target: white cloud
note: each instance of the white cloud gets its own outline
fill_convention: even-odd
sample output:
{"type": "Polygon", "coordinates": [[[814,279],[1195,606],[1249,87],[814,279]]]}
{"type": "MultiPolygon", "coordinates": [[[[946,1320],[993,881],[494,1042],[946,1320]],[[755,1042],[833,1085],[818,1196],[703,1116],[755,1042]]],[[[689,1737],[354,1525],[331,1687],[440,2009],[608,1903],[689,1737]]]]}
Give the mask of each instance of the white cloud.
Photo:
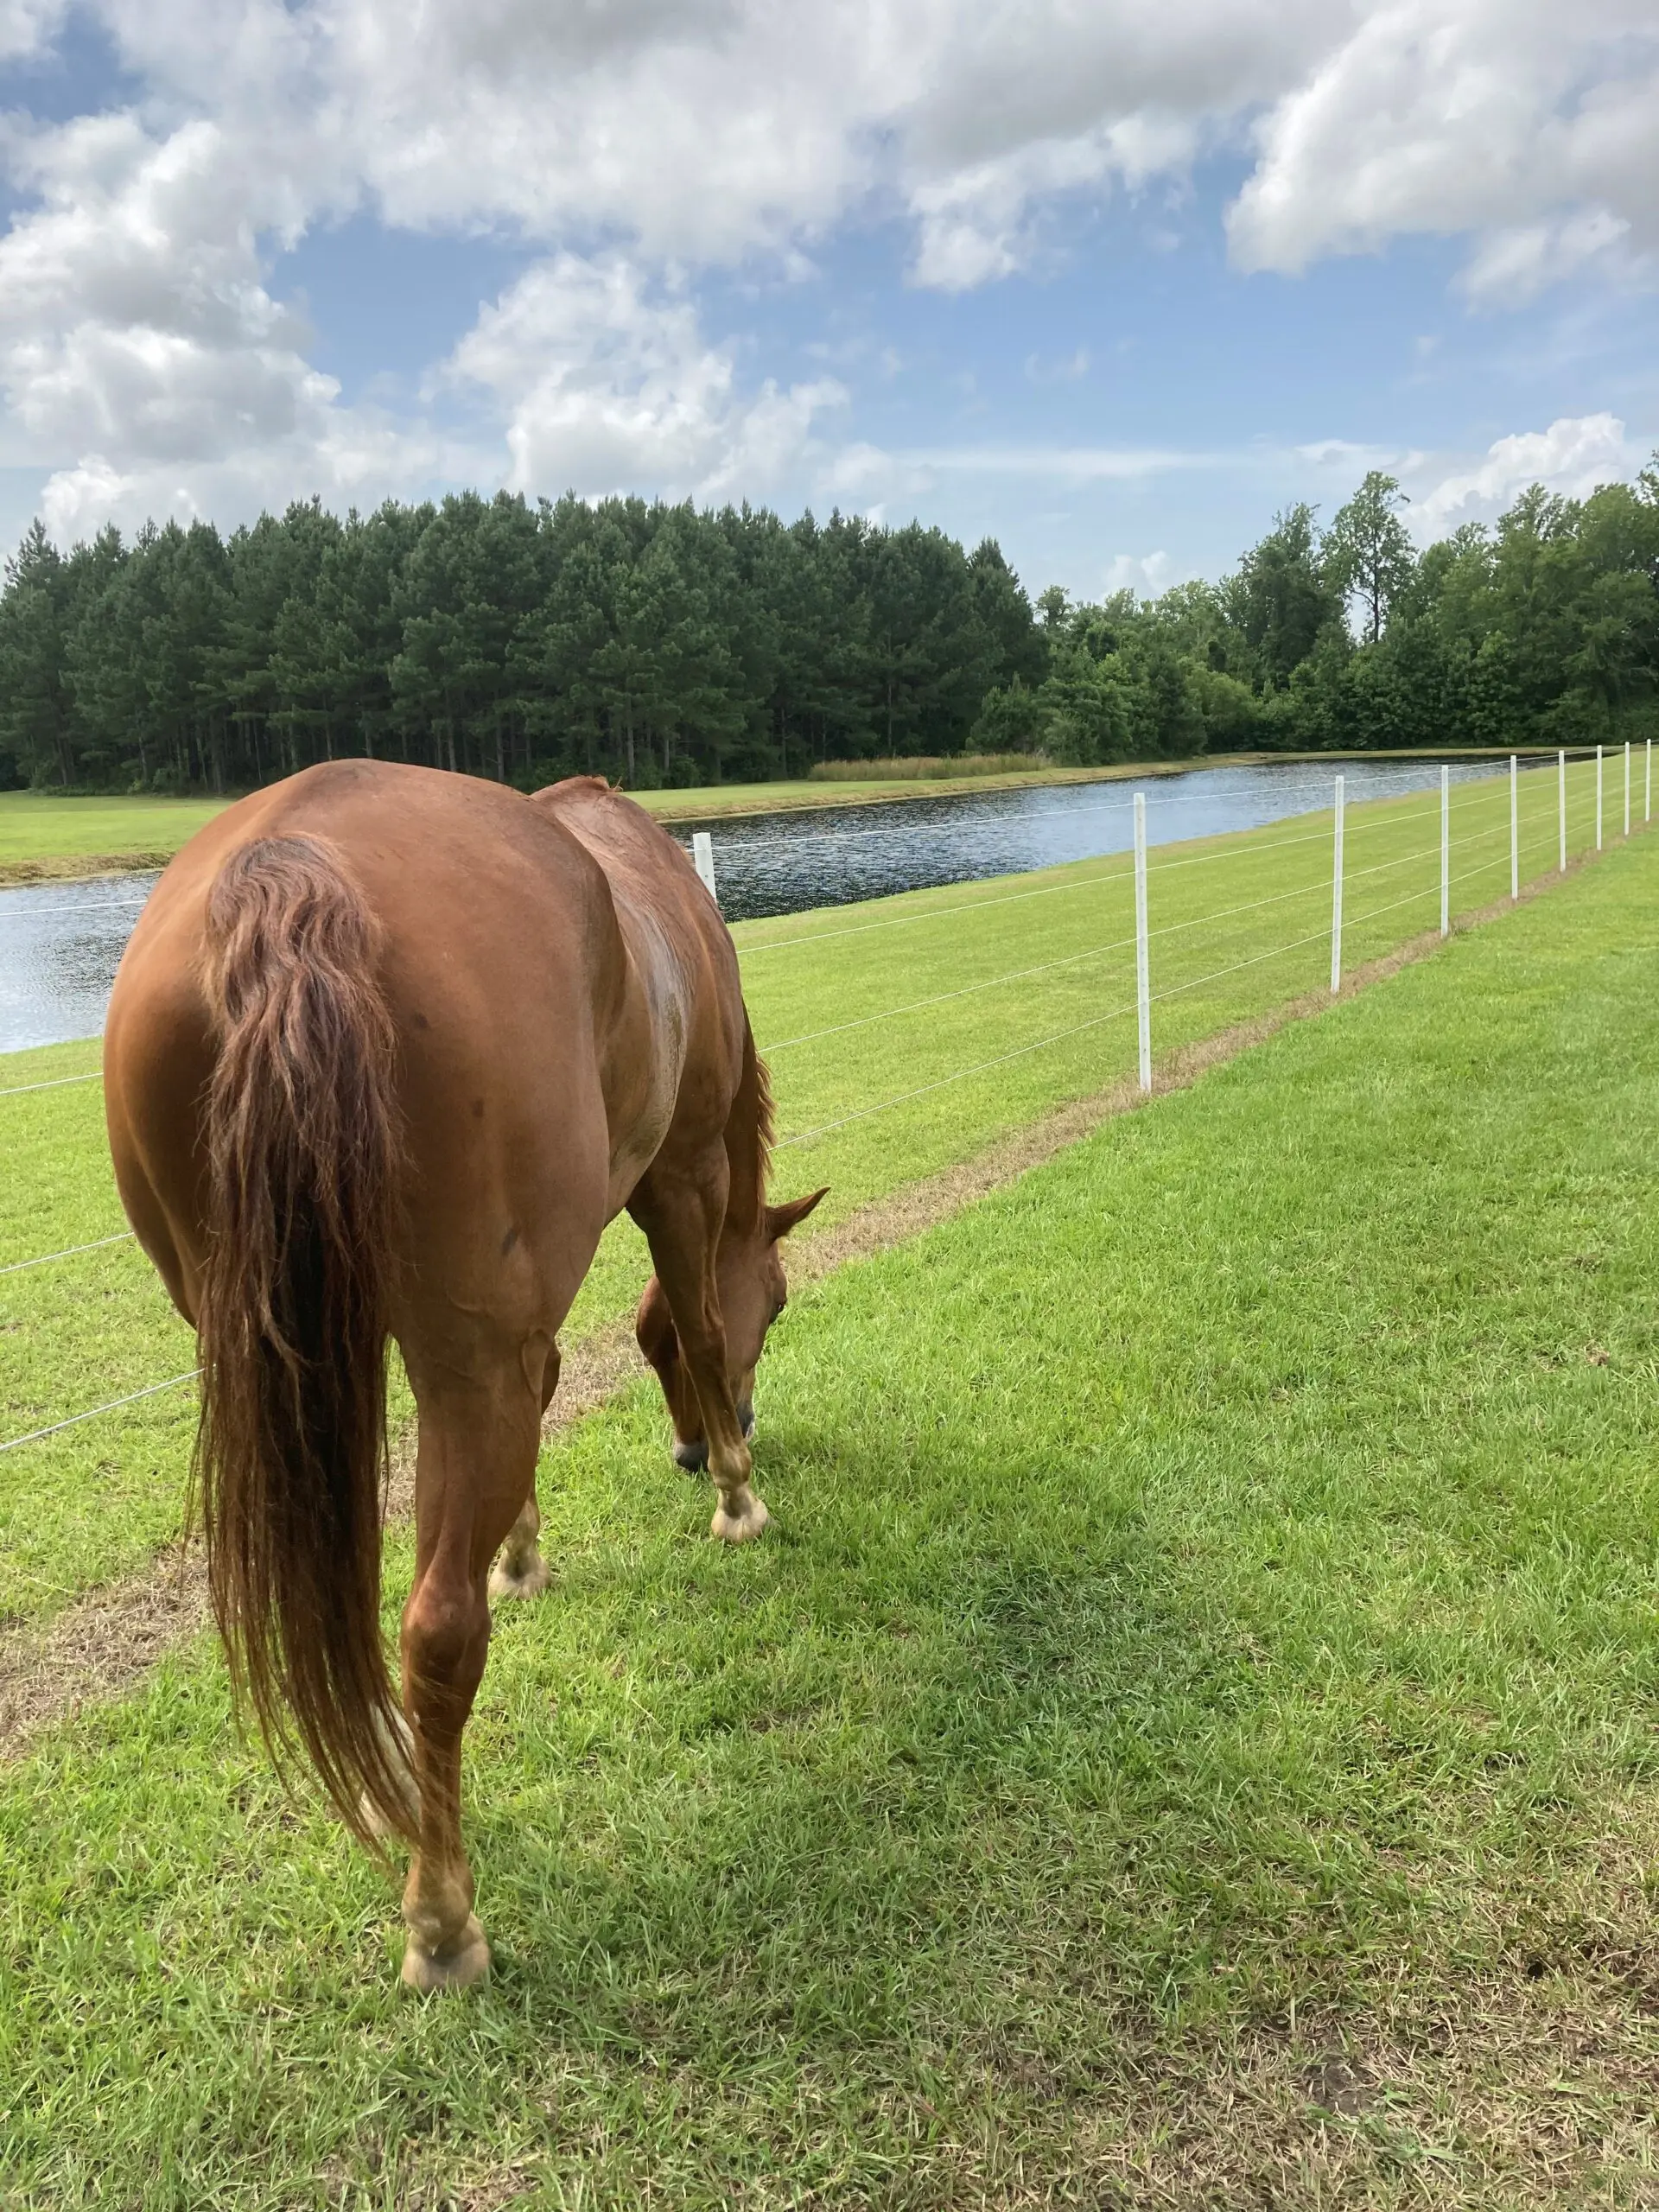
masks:
{"type": "Polygon", "coordinates": [[[1114,556],[1107,569],[1103,586],[1103,596],[1109,596],[1128,588],[1144,597],[1158,597],[1178,580],[1173,562],[1166,551],[1156,550],[1141,557],[1121,552],[1114,556]]]}
{"type": "Polygon", "coordinates": [[[1439,537],[1465,521],[1487,519],[1503,510],[1519,493],[1535,482],[1565,497],[1583,498],[1601,484],[1628,479],[1639,463],[1625,436],[1625,424],[1611,414],[1604,412],[1577,418],[1560,417],[1545,430],[1512,435],[1497,440],[1477,467],[1445,475],[1417,500],[1412,518],[1422,535],[1439,537]]]}
{"type": "Polygon", "coordinates": [[[1631,260],[1626,250],[1632,226],[1628,220],[1605,207],[1595,207],[1567,215],[1489,232],[1480,241],[1462,275],[1462,289],[1474,300],[1498,304],[1518,303],[1538,294],[1550,285],[1597,264],[1622,274],[1631,260]]]}
{"type": "Polygon", "coordinates": [[[1466,283],[1484,299],[1516,298],[1605,256],[1623,240],[1645,252],[1659,245],[1659,21],[1645,0],[1403,0],[1373,9],[1268,111],[1257,132],[1260,159],[1229,217],[1232,251],[1243,267],[1296,272],[1323,254],[1376,250],[1401,234],[1470,235],[1476,243],[1466,283]]]}
{"type": "Polygon", "coordinates": [[[302,218],[293,181],[262,160],[262,149],[202,119],[154,137],[133,115],[116,113],[16,139],[12,169],[34,189],[37,204],[0,239],[0,372],[14,465],[28,455],[51,470],[41,505],[53,534],[67,540],[112,518],[131,525],[149,514],[237,518],[312,490],[345,499],[404,486],[441,461],[422,431],[339,405],[339,385],[305,359],[308,332],[264,287],[259,235],[294,231],[302,218]]]}
{"type": "Polygon", "coordinates": [[[19,60],[31,56],[48,46],[56,33],[67,11],[67,0],[0,0],[0,60],[19,60]]]}
{"type": "Polygon", "coordinates": [[[587,496],[647,485],[673,495],[714,496],[772,486],[801,459],[817,415],[845,400],[845,388],[826,378],[780,391],[769,380],[751,397],[738,394],[730,352],[705,343],[691,302],[646,281],[637,268],[618,255],[591,262],[565,253],[533,269],[480,318],[454,354],[448,375],[489,391],[505,416],[512,486],[551,494],[570,487],[587,496]]]}
{"type": "MultiPolygon", "coordinates": [[[[365,193],[396,222],[446,226],[505,222],[568,249],[618,234],[648,257],[723,258],[799,244],[875,189],[894,193],[915,219],[917,281],[957,289],[1022,267],[1042,249],[1042,211],[1061,198],[1181,175],[1198,153],[1255,125],[1260,157],[1233,213],[1234,246],[1246,265],[1295,270],[1323,252],[1370,249],[1403,230],[1493,234],[1553,222],[1569,256],[1592,236],[1572,226],[1602,211],[1650,236],[1659,198],[1659,29],[1649,0],[1168,0],[1153,11],[1128,0],[1009,0],[989,7],[963,0],[618,0],[605,8],[548,0],[429,0],[416,19],[395,0],[100,0],[125,60],[165,98],[256,124],[276,111],[305,144],[303,191],[365,193]]],[[[0,0],[31,24],[54,0],[0,0]]]]}
{"type": "Polygon", "coordinates": [[[1090,365],[1090,356],[1086,346],[1079,346],[1070,354],[1046,359],[1035,353],[1029,354],[1025,360],[1025,374],[1030,382],[1039,386],[1078,381],[1088,374],[1090,365]]]}
{"type": "MultiPolygon", "coordinates": [[[[1624,282],[1659,255],[1659,22],[1644,0],[429,0],[413,16],[403,0],[86,0],[141,93],[134,108],[45,130],[5,125],[0,147],[26,204],[0,245],[0,364],[8,444],[58,468],[51,512],[90,519],[101,499],[165,496],[174,511],[264,483],[290,492],[410,483],[435,464],[435,433],[346,406],[273,289],[272,259],[315,223],[365,209],[391,225],[526,238],[547,257],[480,317],[432,389],[437,404],[464,391],[495,413],[478,474],[528,485],[638,483],[712,493],[762,491],[811,457],[840,385],[745,383],[736,340],[704,335],[691,283],[707,268],[756,260],[798,276],[815,245],[855,213],[897,213],[911,226],[914,283],[959,292],[1046,263],[1059,207],[1176,181],[1209,149],[1253,148],[1253,167],[1230,215],[1231,249],[1242,266],[1287,271],[1416,232],[1466,237],[1469,297],[1502,304],[1586,270],[1624,282]]],[[[840,477],[894,498],[946,471],[1027,472],[1075,483],[1199,463],[1202,457],[994,448],[843,456],[840,477]]],[[[0,55],[37,53],[66,18],[62,0],[0,0],[0,55]]]]}
{"type": "Polygon", "coordinates": [[[1199,451],[1152,448],[1070,447],[1003,444],[988,442],[983,444],[907,448],[891,452],[865,443],[849,448],[837,458],[836,481],[850,486],[872,482],[886,472],[1014,476],[1032,480],[1055,480],[1070,485],[1142,480],[1173,471],[1204,470],[1215,466],[1217,456],[1199,451]]]}
{"type": "Polygon", "coordinates": [[[1150,169],[1184,167],[1194,148],[1192,131],[1172,124],[1159,131],[1138,130],[1123,124],[1065,141],[1048,141],[911,185],[910,211],[918,219],[918,238],[911,275],[917,284],[948,291],[967,290],[1031,264],[1041,252],[1041,232],[1033,213],[1071,194],[1103,184],[1114,176],[1136,177],[1150,169]]]}

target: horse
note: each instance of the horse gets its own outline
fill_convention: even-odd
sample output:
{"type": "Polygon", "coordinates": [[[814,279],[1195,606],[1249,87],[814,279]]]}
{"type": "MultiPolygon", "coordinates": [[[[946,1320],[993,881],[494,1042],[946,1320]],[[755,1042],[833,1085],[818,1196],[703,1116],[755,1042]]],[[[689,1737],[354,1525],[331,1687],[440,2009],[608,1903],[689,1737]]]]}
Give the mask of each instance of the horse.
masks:
{"type": "Polygon", "coordinates": [[[475,1983],[491,1963],[460,1827],[461,1739],[486,1665],[492,1601],[545,1587],[534,1482],[543,1420],[560,1376],[558,1334],[606,1225],[625,1206],[647,1237],[654,1272],[638,1308],[637,1338],[662,1384],[679,1464],[713,1477],[713,1537],[741,1543],[767,1525],[748,1450],[755,1364],[787,1295],[779,1243],[825,1195],[767,1203],[772,1109],[727,930],[682,846],[602,779],[573,779],[530,796],[476,779],[367,760],[317,765],[231,805],[183,847],[156,886],[119,965],[107,1016],[103,1058],[109,1145],[127,1218],[200,1344],[200,1410],[193,1465],[213,1610],[238,1691],[283,1771],[298,1742],[350,1831],[372,1851],[409,1842],[403,1980],[421,1992],[475,1983]],[[415,1575],[401,1622],[401,1697],[393,1692],[379,1621],[388,1343],[399,1348],[417,1408],[415,1575]]]}

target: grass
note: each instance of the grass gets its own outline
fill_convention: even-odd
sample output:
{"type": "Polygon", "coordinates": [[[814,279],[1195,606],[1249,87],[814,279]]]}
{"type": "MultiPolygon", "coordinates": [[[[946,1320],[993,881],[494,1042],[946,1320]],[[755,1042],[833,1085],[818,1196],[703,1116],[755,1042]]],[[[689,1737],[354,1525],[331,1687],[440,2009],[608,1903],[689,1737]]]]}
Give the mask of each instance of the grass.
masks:
{"type": "Polygon", "coordinates": [[[0,885],[51,876],[86,874],[105,866],[114,868],[161,865],[222,808],[223,802],[207,798],[58,798],[34,791],[0,791],[0,885]]]}
{"type": "Polygon", "coordinates": [[[206,1645],[175,1653],[142,1694],[58,1732],[0,1792],[0,2202],[135,2207],[728,2207],[1630,2205],[1651,2201],[1655,1872],[1657,1185],[1652,1141],[1659,870],[1648,842],[1129,1119],[918,1242],[799,1295],[762,1373],[760,1480],[778,1521],[765,1544],[728,1554],[703,1541],[707,1494],[671,1469],[645,1385],[546,1453],[541,1480],[554,1592],[502,1617],[468,1749],[469,1830],[498,1977],[461,2002],[406,2002],[393,1986],[393,1893],[314,1808],[287,1807],[231,1727],[220,1667],[206,1645]]]}
{"type": "MultiPolygon", "coordinates": [[[[982,1151],[1001,1135],[1123,1077],[1135,1064],[1131,864],[1122,857],[737,927],[747,998],[780,1099],[779,1190],[832,1185],[821,1224],[982,1151]]],[[[1154,853],[1149,871],[1155,1043],[1160,1051],[1211,1034],[1328,979],[1329,814],[1154,853]]],[[[44,1619],[77,1592],[137,1568],[179,1527],[193,1408],[182,1389],[0,1457],[0,1616],[44,1619]]],[[[129,1243],[0,1278],[0,1441],[193,1368],[194,1346],[142,1254],[129,1243]]],[[[0,1265],[92,1242],[124,1228],[102,1136],[99,1086],[91,1082],[0,1097],[0,1122],[12,1172],[0,1188],[0,1265]]],[[[1420,794],[1348,810],[1346,949],[1351,967],[1438,920],[1439,800],[1420,794]]],[[[1507,888],[1508,786],[1460,786],[1453,793],[1454,912],[1481,906],[1507,888]]],[[[642,1241],[626,1219],[613,1227],[570,1320],[575,1335],[631,1308],[650,1268],[642,1241]]],[[[0,1090],[95,1069],[98,1048],[88,1043],[0,1059],[0,1090]]],[[[1523,874],[1554,865],[1554,778],[1523,782],[1523,874]]],[[[1592,769],[1573,770],[1570,823],[1575,851],[1592,836],[1592,769]]]]}

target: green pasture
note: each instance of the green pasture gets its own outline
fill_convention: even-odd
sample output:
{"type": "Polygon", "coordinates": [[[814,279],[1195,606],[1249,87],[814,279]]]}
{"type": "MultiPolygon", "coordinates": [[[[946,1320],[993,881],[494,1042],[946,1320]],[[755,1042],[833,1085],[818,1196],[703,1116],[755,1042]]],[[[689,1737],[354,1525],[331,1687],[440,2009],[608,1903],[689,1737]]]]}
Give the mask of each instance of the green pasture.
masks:
{"type": "MultiPolygon", "coordinates": [[[[1632,2206],[1653,2201],[1659,1561],[1659,1170],[1656,848],[1643,840],[1318,1020],[1296,1025],[919,1239],[798,1294],[762,1370],[759,1474],[776,1527],[741,1553],[707,1542],[708,1492],[672,1469],[647,1382],[547,1449],[540,1477],[553,1591],[501,1616],[467,1750],[468,1827],[496,1978],[461,1999],[410,2000],[396,1986],[396,1891],[312,1804],[289,1806],[231,1726],[221,1666],[205,1640],[174,1654],[138,1695],[59,1729],[0,1788],[0,2202],[33,2206],[717,2208],[1632,2206]]],[[[833,1159],[865,1191],[922,1157],[916,1119],[878,1120],[833,1159]]],[[[937,1159],[978,1141],[1002,1109],[953,1090],[931,1109],[937,1159]]],[[[1020,912],[1002,883],[944,931],[960,956],[1020,912]]],[[[846,1007],[865,977],[848,938],[818,988],[846,1007]]],[[[1236,868],[1258,896],[1297,864],[1285,843],[1236,868]]],[[[1221,874],[1154,876],[1154,919],[1193,881],[1216,906],[1221,874]]],[[[1318,975],[1313,949],[1252,989],[1284,994],[1318,975]]],[[[781,1077],[791,1127],[823,1107],[781,1077]]],[[[928,930],[915,929],[908,987],[928,981],[928,930]]],[[[1194,975],[1255,940],[1195,946],[1194,975]]],[[[389,1618],[410,1567],[401,1535],[390,1566],[389,1618]]],[[[1102,1071],[1061,1060],[1047,1097],[1102,1071]]],[[[988,1009],[982,1049],[1022,1033],[988,1009]]]]}
{"type": "Polygon", "coordinates": [[[152,798],[59,798],[32,791],[0,791],[0,885],[37,877],[86,874],[100,860],[118,868],[162,864],[223,807],[220,800],[152,798]]]}
{"type": "MultiPolygon", "coordinates": [[[[753,1022],[772,1068],[781,1126],[774,1186],[785,1194],[829,1182],[824,1224],[925,1174],[972,1157],[1009,1130],[1133,1072],[1135,1057],[1132,863],[1124,857],[736,927],[753,1022]]],[[[1243,835],[1153,851],[1148,869],[1154,1049],[1162,1052],[1328,984],[1331,827],[1328,810],[1243,835]]],[[[179,1529],[193,1398],[180,1388],[0,1457],[0,1616],[45,1618],[79,1591],[133,1569],[179,1529]]],[[[128,1242],[0,1277],[0,1441],[190,1370],[194,1349],[142,1254],[128,1242]]],[[[1,1058],[0,1267],[118,1234],[124,1228],[102,1137],[100,1085],[60,1080],[96,1068],[93,1042],[1,1058]]],[[[1439,796],[1418,794],[1348,810],[1344,942],[1350,967],[1439,922],[1439,796]]],[[[1508,785],[1500,779],[1452,791],[1453,912],[1476,909],[1508,892],[1508,785]]],[[[567,1340],[630,1309],[650,1269],[643,1242],[625,1218],[612,1230],[571,1319],[567,1340]]],[[[1555,784],[1551,772],[1522,779],[1523,878],[1554,867],[1555,784]]],[[[1593,768],[1571,770],[1569,843],[1579,852],[1593,840],[1593,768]]]]}

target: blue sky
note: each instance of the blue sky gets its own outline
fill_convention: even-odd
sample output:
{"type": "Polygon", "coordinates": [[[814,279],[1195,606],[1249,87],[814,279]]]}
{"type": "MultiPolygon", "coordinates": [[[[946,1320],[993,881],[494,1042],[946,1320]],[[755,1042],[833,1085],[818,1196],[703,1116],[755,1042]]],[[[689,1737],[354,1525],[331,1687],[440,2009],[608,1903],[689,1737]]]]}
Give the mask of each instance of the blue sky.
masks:
{"type": "Polygon", "coordinates": [[[1221,573],[1292,499],[1333,509],[1371,466],[1401,477],[1424,536],[1493,514],[1534,478],[1569,493],[1637,469],[1659,439],[1659,23],[1626,0],[1170,0],[1157,12],[1067,0],[821,0],[810,8],[747,0],[432,0],[416,15],[386,0],[0,1],[0,139],[8,230],[0,242],[0,536],[12,542],[37,512],[61,541],[165,512],[232,524],[313,492],[337,508],[470,485],[842,506],[998,538],[1033,590],[1057,580],[1082,595],[1221,573]]]}

